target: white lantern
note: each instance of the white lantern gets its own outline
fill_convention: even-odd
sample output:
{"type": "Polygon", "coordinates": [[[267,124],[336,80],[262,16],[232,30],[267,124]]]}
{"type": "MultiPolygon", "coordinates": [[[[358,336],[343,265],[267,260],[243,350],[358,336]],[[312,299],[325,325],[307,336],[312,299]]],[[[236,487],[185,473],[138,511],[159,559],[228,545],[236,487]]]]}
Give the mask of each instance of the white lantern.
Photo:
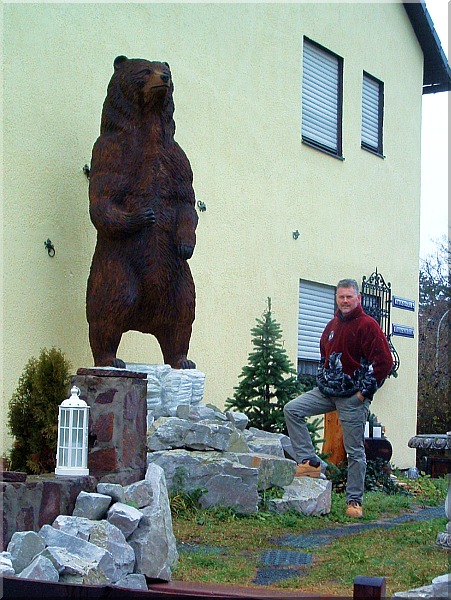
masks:
{"type": "Polygon", "coordinates": [[[89,470],[87,466],[88,436],[88,420],[89,408],[86,402],[79,398],[80,389],[74,385],[71,390],[71,397],[63,401],[59,408],[58,425],[58,438],[55,474],[65,476],[82,476],[89,475],[89,470]]]}

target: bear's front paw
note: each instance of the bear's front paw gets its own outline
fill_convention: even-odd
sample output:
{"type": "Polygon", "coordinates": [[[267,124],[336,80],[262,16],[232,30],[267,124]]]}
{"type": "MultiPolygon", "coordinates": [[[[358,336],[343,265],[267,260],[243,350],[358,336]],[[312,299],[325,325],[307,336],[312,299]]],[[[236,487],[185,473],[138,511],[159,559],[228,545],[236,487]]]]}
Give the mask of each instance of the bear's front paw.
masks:
{"type": "Polygon", "coordinates": [[[186,260],[191,258],[193,254],[194,250],[194,246],[186,244],[180,243],[178,246],[178,253],[181,258],[186,260]]]}
{"type": "Polygon", "coordinates": [[[128,222],[131,228],[135,229],[148,226],[154,224],[156,221],[154,210],[151,208],[145,208],[129,215],[128,218],[128,222]]]}

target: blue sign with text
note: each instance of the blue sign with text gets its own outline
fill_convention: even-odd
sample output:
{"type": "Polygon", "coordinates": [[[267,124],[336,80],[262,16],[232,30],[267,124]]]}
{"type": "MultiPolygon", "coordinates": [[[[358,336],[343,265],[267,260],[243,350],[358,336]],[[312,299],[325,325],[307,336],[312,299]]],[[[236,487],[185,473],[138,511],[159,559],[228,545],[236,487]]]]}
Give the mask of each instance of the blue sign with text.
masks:
{"type": "Polygon", "coordinates": [[[392,303],[393,307],[411,311],[415,311],[415,301],[410,299],[400,298],[402,297],[393,296],[392,299],[392,303]]]}
{"type": "Polygon", "coordinates": [[[411,338],[414,338],[414,328],[409,326],[400,325],[394,324],[392,324],[392,334],[394,335],[411,338]]]}

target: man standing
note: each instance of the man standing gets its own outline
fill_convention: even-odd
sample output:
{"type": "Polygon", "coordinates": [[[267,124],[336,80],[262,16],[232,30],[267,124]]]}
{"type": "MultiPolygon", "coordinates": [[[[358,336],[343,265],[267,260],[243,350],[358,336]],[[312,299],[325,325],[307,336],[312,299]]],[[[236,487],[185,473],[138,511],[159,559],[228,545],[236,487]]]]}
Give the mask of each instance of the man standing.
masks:
{"type": "Polygon", "coordinates": [[[346,490],[347,516],[355,518],[362,518],[362,505],[366,467],[366,460],[364,444],[364,429],[373,395],[392,371],[393,361],[386,337],[375,319],[365,314],[361,306],[361,298],[357,282],[352,279],[343,279],[337,283],[336,300],[338,308],[333,319],[328,323],[321,337],[320,344],[321,361],[317,377],[317,387],[286,404],[284,408],[287,429],[298,464],[296,476],[320,477],[321,461],[316,455],[306,424],[306,418],[336,410],[343,429],[343,440],[348,462],[348,473],[346,490]]]}

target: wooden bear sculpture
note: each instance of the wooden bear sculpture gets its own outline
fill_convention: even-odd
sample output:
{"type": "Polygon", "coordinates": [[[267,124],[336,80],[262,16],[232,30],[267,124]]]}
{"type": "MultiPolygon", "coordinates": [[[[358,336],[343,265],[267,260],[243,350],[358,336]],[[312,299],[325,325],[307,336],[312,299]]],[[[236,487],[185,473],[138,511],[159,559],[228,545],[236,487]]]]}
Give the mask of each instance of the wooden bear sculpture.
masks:
{"type": "Polygon", "coordinates": [[[195,234],[198,218],[196,213],[192,171],[186,155],[174,139],[175,128],[172,78],[168,64],[118,56],[114,62],[114,72],[108,87],[101,118],[101,133],[93,147],[89,187],[90,217],[97,230],[97,240],[88,281],[86,305],[90,344],[96,366],[124,367],[125,363],[115,356],[123,333],[130,330],[153,334],[159,342],[165,363],[175,368],[195,368],[195,364],[187,358],[195,311],[195,287],[187,260],[193,255],[196,239],[195,234]]]}

